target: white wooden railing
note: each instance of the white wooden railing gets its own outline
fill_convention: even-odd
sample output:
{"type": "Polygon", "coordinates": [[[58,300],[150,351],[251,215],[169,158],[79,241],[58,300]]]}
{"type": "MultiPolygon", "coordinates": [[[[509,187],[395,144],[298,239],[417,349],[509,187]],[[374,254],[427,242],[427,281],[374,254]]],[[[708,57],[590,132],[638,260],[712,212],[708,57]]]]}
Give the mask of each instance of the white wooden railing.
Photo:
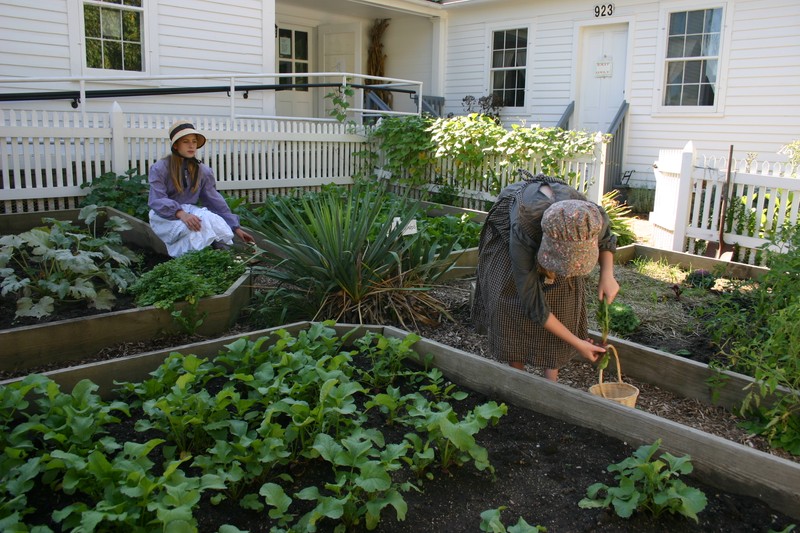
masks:
{"type": "Polygon", "coordinates": [[[683,150],[662,150],[655,164],[656,188],[654,209],[649,218],[653,226],[653,240],[656,247],[702,254],[708,242],[720,248],[728,248],[734,261],[765,266],[764,245],[777,251],[781,228],[797,225],[800,208],[800,180],[796,176],[797,169],[785,163],[761,162],[748,160],[730,160],[730,180],[728,180],[728,157],[698,157],[690,141],[683,150]],[[723,203],[729,216],[722,216],[723,203]],[[722,223],[722,245],[718,245],[722,223]]]}

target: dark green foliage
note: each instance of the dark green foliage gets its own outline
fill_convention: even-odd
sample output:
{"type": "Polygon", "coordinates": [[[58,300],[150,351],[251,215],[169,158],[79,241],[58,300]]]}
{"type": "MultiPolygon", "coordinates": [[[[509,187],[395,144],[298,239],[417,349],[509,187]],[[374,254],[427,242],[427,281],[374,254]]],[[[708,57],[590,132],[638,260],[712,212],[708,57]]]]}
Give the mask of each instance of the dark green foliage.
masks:
{"type": "MultiPolygon", "coordinates": [[[[330,324],[315,324],[293,336],[284,329],[256,340],[238,339],[211,359],[174,352],[145,381],[120,383],[116,401],[106,402],[97,393],[98,386],[85,379],[66,394],[49,378],[37,374],[0,388],[0,502],[3,531],[47,531],[45,524],[56,524],[58,531],[198,531],[195,509],[227,500],[263,515],[263,524],[271,531],[338,531],[373,530],[388,512],[403,520],[409,510],[402,493],[418,489],[419,480],[445,474],[468,465],[493,474],[486,450],[476,442],[475,435],[487,426],[496,424],[507,413],[506,405],[488,402],[457,412],[453,403],[467,394],[451,388],[435,397],[426,391],[428,387],[441,391],[441,373],[410,368],[403,362],[419,358],[411,347],[420,337],[388,338],[370,333],[345,345],[351,333],[338,338],[330,324]],[[404,393],[373,378],[389,370],[402,382],[404,393]],[[382,419],[391,406],[400,429],[388,433],[382,419]],[[50,494],[59,502],[51,516],[42,509],[43,494],[50,494]],[[329,483],[302,474],[329,468],[329,483]],[[137,431],[111,431],[123,417],[137,431]],[[392,362],[375,371],[368,361],[392,362]],[[127,442],[114,435],[133,435],[127,442]]],[[[237,513],[233,513],[219,531],[236,531],[237,513]]]]}
{"type": "Polygon", "coordinates": [[[283,291],[272,291],[264,300],[270,308],[264,312],[254,309],[254,316],[283,316],[296,310],[282,310],[274,305],[278,301],[303,301],[302,310],[313,309],[313,315],[305,319],[329,319],[358,323],[424,322],[434,323],[447,312],[428,292],[430,285],[451,266],[450,252],[458,247],[459,235],[449,233],[423,222],[419,203],[389,193],[379,184],[357,182],[350,190],[332,187],[315,194],[270,203],[269,221],[262,223],[248,218],[249,225],[264,235],[269,244],[265,258],[270,267],[263,273],[278,282],[283,291]],[[421,230],[407,235],[403,231],[416,221],[421,230]]]}
{"type": "Polygon", "coordinates": [[[712,289],[716,283],[717,277],[712,272],[702,269],[698,269],[689,273],[684,282],[691,287],[705,289],[712,289]]]}
{"type": "Polygon", "coordinates": [[[149,220],[148,194],[149,190],[148,179],[146,175],[137,174],[132,168],[123,175],[117,175],[112,172],[105,173],[87,183],[81,185],[82,189],[89,189],[88,193],[83,199],[80,205],[85,206],[91,204],[110,207],[145,221],[149,220]]]}
{"type": "Polygon", "coordinates": [[[225,292],[245,271],[246,266],[229,251],[207,248],[203,250],[191,252],[157,265],[151,270],[142,275],[130,290],[136,297],[137,305],[144,306],[154,305],[168,310],[177,302],[187,301],[191,298],[197,299],[225,292]]]}
{"type": "Polygon", "coordinates": [[[770,268],[759,283],[747,285],[746,290],[735,289],[721,294],[718,306],[707,309],[708,331],[719,344],[727,359],[714,364],[754,377],[754,381],[742,406],[742,412],[751,419],[746,425],[748,430],[768,437],[773,446],[780,447],[796,455],[800,455],[800,352],[800,276],[800,226],[783,232],[773,244],[777,251],[766,251],[770,268]]]}
{"type": "Polygon", "coordinates": [[[707,506],[707,499],[702,491],[688,486],[678,478],[681,474],[690,474],[693,470],[690,456],[676,457],[669,453],[663,453],[659,459],[652,459],[661,444],[660,438],[655,443],[639,447],[632,456],[619,463],[607,466],[608,472],[616,472],[615,479],[619,481],[619,485],[615,487],[599,483],[592,484],[587,490],[587,497],[578,502],[581,508],[613,508],[617,515],[623,518],[628,518],[636,511],[647,512],[657,517],[665,511],[674,514],[679,514],[698,522],[697,514],[707,506]]]}
{"type": "Polygon", "coordinates": [[[62,309],[71,304],[81,303],[97,309],[108,310],[114,307],[117,293],[125,292],[137,279],[132,266],[139,261],[138,257],[122,243],[120,232],[131,228],[121,217],[109,217],[101,230],[97,218],[100,212],[94,204],[83,208],[78,216],[85,227],[47,217],[42,219],[46,225],[15,235],[7,235],[0,238],[0,287],[2,296],[15,299],[17,307],[16,316],[40,318],[50,315],[57,307],[62,309]]]}
{"type": "Polygon", "coordinates": [[[634,332],[640,326],[640,321],[631,306],[627,304],[618,302],[614,302],[608,305],[608,317],[610,330],[622,335],[628,335],[634,332]]]}
{"type": "Polygon", "coordinates": [[[625,246],[636,242],[636,236],[631,224],[631,219],[629,216],[632,210],[625,204],[616,200],[619,191],[613,190],[602,197],[601,204],[606,211],[610,220],[612,233],[617,237],[617,246],[625,246]]]}

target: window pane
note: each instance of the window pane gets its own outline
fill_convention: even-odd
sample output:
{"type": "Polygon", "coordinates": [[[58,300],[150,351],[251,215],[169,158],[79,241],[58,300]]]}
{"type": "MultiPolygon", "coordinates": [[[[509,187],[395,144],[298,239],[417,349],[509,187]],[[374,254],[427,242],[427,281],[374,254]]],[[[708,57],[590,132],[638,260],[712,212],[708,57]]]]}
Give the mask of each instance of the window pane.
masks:
{"type": "Polygon", "coordinates": [[[85,36],[88,38],[97,38],[101,37],[100,20],[100,9],[95,6],[85,5],[84,10],[84,14],[85,36]]]}
{"type": "Polygon", "coordinates": [[[309,60],[308,51],[308,32],[297,31],[295,34],[295,59],[302,60],[309,60]]]}
{"type": "Polygon", "coordinates": [[[527,48],[528,30],[526,29],[518,29],[517,32],[517,37],[516,48],[527,48]]]}
{"type": "Polygon", "coordinates": [[[142,64],[141,60],[142,56],[141,45],[127,43],[124,48],[124,70],[129,71],[142,71],[142,64]]]}
{"type": "Polygon", "coordinates": [[[137,7],[141,8],[142,4],[141,0],[124,0],[124,5],[127,6],[133,7],[137,7]]]}
{"type": "Polygon", "coordinates": [[[86,57],[87,67],[92,68],[103,68],[102,53],[102,48],[101,41],[97,39],[86,39],[86,57]]]}
{"type": "Polygon", "coordinates": [[[680,12],[678,13],[672,13],[670,16],[669,35],[681,35],[685,34],[686,18],[686,12],[680,12]]]}
{"type": "Polygon", "coordinates": [[[121,43],[112,41],[103,41],[103,50],[104,68],[108,69],[123,70],[122,51],[121,43]]]}
{"type": "Polygon", "coordinates": [[[501,91],[504,86],[503,82],[504,76],[503,71],[496,71],[492,73],[493,79],[492,86],[497,89],[501,91]]]}
{"type": "Polygon", "coordinates": [[[698,104],[699,89],[699,85],[683,85],[683,95],[681,101],[681,105],[694,106],[698,104]]]}
{"type": "Polygon", "coordinates": [[[494,32],[493,37],[493,49],[496,50],[504,48],[503,44],[504,42],[504,32],[494,32]]]}
{"type": "Polygon", "coordinates": [[[702,56],[717,56],[719,53],[720,36],[718,32],[715,34],[708,34],[704,36],[702,56]]]}
{"type": "Polygon", "coordinates": [[[710,84],[702,84],[700,90],[699,105],[705,105],[709,106],[714,105],[715,94],[714,86],[710,84]]]}
{"type": "Polygon", "coordinates": [[[505,33],[505,43],[504,47],[507,48],[515,48],[516,46],[516,32],[512,31],[510,31],[505,33]]]}
{"type": "Polygon", "coordinates": [[[681,104],[681,86],[668,86],[666,91],[665,100],[665,105],[670,106],[675,106],[681,104]]]}
{"type": "Polygon", "coordinates": [[[718,60],[705,60],[704,63],[704,81],[707,81],[715,85],[717,83],[718,67],[718,60]]]}
{"type": "Polygon", "coordinates": [[[516,51],[506,51],[504,55],[504,62],[503,66],[508,67],[512,67],[516,66],[516,51]]]}
{"type": "Polygon", "coordinates": [[[698,83],[700,82],[702,67],[702,61],[686,61],[685,64],[684,72],[684,76],[683,83],[698,83]]]}
{"type": "Polygon", "coordinates": [[[679,84],[683,82],[683,62],[670,62],[667,67],[667,84],[679,84]]]}
{"type": "Polygon", "coordinates": [[[494,51],[492,54],[492,68],[498,68],[503,66],[503,64],[504,52],[500,51],[494,51]]]}
{"type": "Polygon", "coordinates": [[[522,49],[517,52],[517,56],[518,66],[522,67],[526,66],[527,62],[527,51],[526,49],[522,49]]]}
{"type": "Polygon", "coordinates": [[[117,10],[105,9],[101,9],[101,20],[102,36],[107,39],[121,39],[122,33],[122,27],[121,12],[117,10]]]}
{"type": "Polygon", "coordinates": [[[686,31],[687,34],[697,34],[703,32],[705,15],[705,11],[701,10],[696,11],[692,11],[688,12],[686,31]]]}
{"type": "Polygon", "coordinates": [[[141,42],[140,30],[141,26],[139,22],[140,17],[140,13],[132,11],[125,11],[122,17],[122,28],[123,34],[122,38],[127,41],[141,42]]]}
{"type": "Polygon", "coordinates": [[[677,36],[675,37],[670,37],[668,41],[667,54],[667,58],[674,58],[683,57],[684,43],[684,36],[677,36]]]}
{"type": "Polygon", "coordinates": [[[279,50],[279,58],[292,58],[292,34],[291,30],[281,28],[279,31],[279,40],[278,44],[279,50]]]}
{"type": "Polygon", "coordinates": [[[707,33],[717,33],[721,32],[722,10],[719,8],[715,9],[709,10],[706,11],[705,26],[704,31],[707,33]]]}
{"type": "Polygon", "coordinates": [[[703,37],[700,35],[692,35],[686,37],[686,43],[684,52],[683,57],[698,57],[702,55],[702,47],[703,37]]]}

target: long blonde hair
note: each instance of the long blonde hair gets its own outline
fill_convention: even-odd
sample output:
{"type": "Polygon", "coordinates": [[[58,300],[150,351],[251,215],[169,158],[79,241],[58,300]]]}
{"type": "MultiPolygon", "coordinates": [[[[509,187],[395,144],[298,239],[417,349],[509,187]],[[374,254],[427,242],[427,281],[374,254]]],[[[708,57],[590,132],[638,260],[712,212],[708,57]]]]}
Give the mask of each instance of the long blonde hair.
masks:
{"type": "Polygon", "coordinates": [[[187,162],[187,168],[189,177],[190,189],[195,193],[198,189],[200,184],[199,173],[199,161],[195,158],[187,159],[174,152],[166,157],[170,157],[169,168],[170,177],[177,192],[184,192],[183,181],[181,178],[181,173],[184,159],[187,162]]]}

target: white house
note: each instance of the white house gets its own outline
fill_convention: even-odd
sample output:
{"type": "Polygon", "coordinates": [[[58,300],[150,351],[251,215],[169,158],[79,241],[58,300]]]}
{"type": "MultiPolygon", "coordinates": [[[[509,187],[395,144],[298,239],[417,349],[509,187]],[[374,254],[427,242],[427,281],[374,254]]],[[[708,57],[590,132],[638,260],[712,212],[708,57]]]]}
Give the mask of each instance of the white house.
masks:
{"type": "MultiPolygon", "coordinates": [[[[800,8],[798,0],[672,0],[597,2],[575,0],[299,0],[51,0],[0,0],[0,109],[107,110],[114,99],[129,112],[226,115],[235,104],[236,114],[307,117],[326,117],[328,87],[313,86],[336,78],[303,78],[302,73],[349,72],[370,74],[370,45],[382,45],[384,77],[421,82],[411,92],[444,98],[444,113],[463,113],[462,98],[500,94],[504,100],[502,115],[505,122],[555,126],[565,119],[571,128],[606,131],[620,110],[625,110],[624,148],[618,172],[634,171],[630,183],[653,184],[653,166],[660,149],[678,149],[692,140],[698,152],[725,156],[732,144],[737,158],[754,151],[765,159],[780,160],[777,149],[800,136],[800,8]],[[145,89],[230,86],[245,83],[267,88],[234,92],[233,103],[225,90],[217,93],[145,96],[135,90],[145,89]],[[370,34],[383,18],[389,21],[377,44],[370,34]],[[279,91],[268,88],[285,81],[308,86],[279,91]],[[80,89],[93,96],[77,103],[67,92],[80,89]],[[33,100],[23,98],[45,91],[58,98],[33,100]],[[127,96],[96,91],[130,89],[127,96]],[[301,74],[295,77],[258,76],[266,73],[301,74]]],[[[392,109],[411,112],[417,107],[409,92],[394,93],[392,109]]]]}

